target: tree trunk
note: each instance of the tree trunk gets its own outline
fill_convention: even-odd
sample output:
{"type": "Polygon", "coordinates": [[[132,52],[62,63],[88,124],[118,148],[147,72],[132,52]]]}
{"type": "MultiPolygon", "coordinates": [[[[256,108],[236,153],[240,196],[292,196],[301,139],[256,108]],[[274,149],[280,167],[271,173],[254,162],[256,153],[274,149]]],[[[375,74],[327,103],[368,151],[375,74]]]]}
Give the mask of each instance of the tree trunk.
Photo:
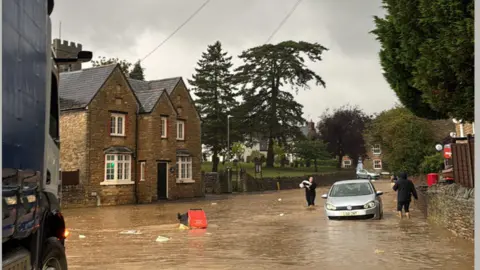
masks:
{"type": "Polygon", "coordinates": [[[270,137],[268,143],[267,156],[266,163],[266,167],[269,168],[273,168],[274,166],[274,152],[273,145],[274,147],[274,142],[272,137],[270,137]]]}
{"type": "Polygon", "coordinates": [[[218,165],[219,163],[218,152],[215,148],[213,151],[212,164],[212,172],[218,172],[218,165]]]}
{"type": "Polygon", "coordinates": [[[337,169],[341,169],[342,162],[343,158],[343,155],[340,155],[338,156],[337,169]]]}
{"type": "Polygon", "coordinates": [[[318,168],[317,159],[314,159],[315,171],[316,172],[318,172],[318,168]]]}

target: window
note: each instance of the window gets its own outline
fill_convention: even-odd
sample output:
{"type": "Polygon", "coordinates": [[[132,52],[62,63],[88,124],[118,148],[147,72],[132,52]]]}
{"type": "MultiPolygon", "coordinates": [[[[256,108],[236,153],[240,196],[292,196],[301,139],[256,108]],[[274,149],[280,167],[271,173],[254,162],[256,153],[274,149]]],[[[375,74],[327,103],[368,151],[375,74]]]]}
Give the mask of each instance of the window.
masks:
{"type": "Polygon", "coordinates": [[[381,154],[381,149],[379,144],[375,144],[372,148],[372,150],[373,154],[377,155],[381,154]]]}
{"type": "Polygon", "coordinates": [[[122,154],[107,154],[105,158],[105,182],[110,182],[112,181],[121,182],[123,181],[130,182],[131,174],[131,156],[122,154]]]}
{"type": "Polygon", "coordinates": [[[185,157],[181,156],[183,157],[177,157],[176,169],[177,171],[177,180],[192,180],[192,158],[190,157],[185,157]]]}
{"type": "Polygon", "coordinates": [[[140,162],[140,181],[145,181],[145,165],[146,165],[144,161],[142,162],[140,162]]]}
{"type": "Polygon", "coordinates": [[[346,168],[350,168],[352,164],[352,161],[350,160],[343,160],[343,167],[346,168]]]}
{"type": "Polygon", "coordinates": [[[177,120],[177,140],[184,140],[185,134],[185,125],[184,121],[180,120],[177,120]]]}
{"type": "Polygon", "coordinates": [[[161,138],[167,138],[168,122],[168,118],[166,117],[161,117],[161,138]]]}
{"type": "Polygon", "coordinates": [[[374,160],[373,161],[373,165],[374,169],[382,169],[382,161],[378,159],[374,160]]]}
{"type": "Polygon", "coordinates": [[[113,136],[125,136],[125,122],[126,115],[124,114],[111,114],[110,123],[110,134],[113,136]]]}

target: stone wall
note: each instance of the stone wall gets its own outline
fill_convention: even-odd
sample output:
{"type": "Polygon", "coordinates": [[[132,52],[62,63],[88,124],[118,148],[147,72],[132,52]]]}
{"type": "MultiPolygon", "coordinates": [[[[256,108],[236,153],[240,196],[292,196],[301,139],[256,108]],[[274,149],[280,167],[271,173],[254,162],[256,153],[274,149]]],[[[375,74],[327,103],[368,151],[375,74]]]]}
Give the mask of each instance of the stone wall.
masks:
{"type": "Polygon", "coordinates": [[[474,238],[474,189],[468,189],[456,184],[452,184],[448,185],[435,185],[427,189],[426,193],[427,201],[427,216],[429,220],[441,225],[460,237],[473,240],[474,238]]]}
{"type": "MultiPolygon", "coordinates": [[[[297,189],[302,181],[306,179],[306,176],[290,177],[264,178],[256,178],[246,173],[242,173],[238,183],[233,180],[229,185],[226,173],[221,172],[219,173],[204,173],[203,176],[206,188],[205,193],[213,193],[217,194],[222,193],[226,193],[234,191],[241,192],[251,192],[277,190],[279,187],[281,190],[290,189],[297,189]]],[[[318,186],[328,186],[339,180],[351,179],[355,179],[355,171],[340,171],[338,172],[334,172],[315,175],[314,178],[318,186]]]]}
{"type": "Polygon", "coordinates": [[[62,190],[61,199],[60,203],[62,208],[73,208],[84,207],[85,205],[85,190],[83,186],[84,185],[77,185],[73,186],[62,186],[62,190]]]}
{"type": "Polygon", "coordinates": [[[425,184],[424,175],[413,179],[416,184],[419,199],[416,204],[428,220],[444,227],[456,235],[466,239],[474,240],[474,189],[469,189],[456,184],[439,184],[429,187],[425,184]]]}

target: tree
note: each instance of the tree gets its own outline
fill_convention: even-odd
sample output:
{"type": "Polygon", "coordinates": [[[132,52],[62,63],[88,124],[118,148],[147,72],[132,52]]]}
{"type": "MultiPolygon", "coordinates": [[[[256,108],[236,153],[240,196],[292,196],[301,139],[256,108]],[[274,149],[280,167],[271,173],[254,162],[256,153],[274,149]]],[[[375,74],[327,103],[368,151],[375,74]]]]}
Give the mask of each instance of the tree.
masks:
{"type": "Polygon", "coordinates": [[[318,160],[328,159],[330,155],[327,150],[326,146],[322,141],[318,140],[313,140],[305,139],[307,140],[302,140],[295,143],[294,151],[297,156],[307,161],[314,161],[315,171],[316,173],[318,170],[318,160]]]}
{"type": "Polygon", "coordinates": [[[397,95],[403,105],[419,117],[431,119],[442,119],[453,117],[473,122],[474,116],[474,0],[382,0],[387,13],[385,18],[375,17],[376,28],[373,32],[377,37],[382,47],[379,55],[385,78],[397,95]]]}
{"type": "Polygon", "coordinates": [[[256,47],[244,51],[239,57],[245,63],[236,69],[236,82],[245,86],[240,90],[243,101],[237,113],[242,115],[242,126],[245,132],[262,134],[268,138],[268,146],[266,167],[274,167],[274,140],[284,143],[288,140],[300,136],[299,125],[304,122],[302,115],[302,105],[295,101],[293,94],[287,91],[287,86],[292,87],[297,93],[300,88],[309,89],[308,83],[312,81],[325,87],[325,83],[320,76],[306,66],[305,57],[314,62],[322,60],[321,54],[328,49],[317,43],[286,41],[275,45],[269,44],[256,47]]]}
{"type": "Polygon", "coordinates": [[[121,60],[117,58],[108,58],[108,59],[105,57],[98,57],[98,60],[92,60],[91,62],[93,67],[103,66],[118,63],[120,66],[120,68],[127,78],[128,77],[129,77],[130,72],[130,68],[132,65],[131,63],[125,60],[121,60]]]}
{"type": "Polygon", "coordinates": [[[243,144],[239,142],[234,142],[231,148],[231,152],[234,157],[238,160],[244,160],[242,159],[244,152],[245,154],[245,148],[243,144]]]}
{"type": "Polygon", "coordinates": [[[396,172],[404,171],[410,174],[414,174],[418,172],[426,156],[434,154],[435,150],[435,140],[431,122],[425,119],[416,116],[406,108],[402,107],[396,107],[396,108],[380,113],[368,126],[365,133],[366,142],[370,145],[377,144],[381,144],[383,158],[389,165],[389,169],[396,172]]]}
{"type": "Polygon", "coordinates": [[[366,153],[365,143],[363,135],[366,124],[372,119],[356,106],[345,105],[331,112],[328,110],[324,112],[318,125],[318,135],[320,139],[327,143],[327,150],[337,158],[337,168],[341,167],[343,157],[347,155],[354,161],[354,167],[356,167],[359,158],[365,155],[366,153]]]}
{"type": "Polygon", "coordinates": [[[275,159],[280,165],[281,163],[281,167],[285,167],[286,155],[287,152],[285,147],[277,142],[275,142],[274,145],[274,153],[275,159]]]}
{"type": "MultiPolygon", "coordinates": [[[[218,170],[218,156],[222,149],[227,149],[227,120],[230,113],[238,104],[236,100],[236,90],[233,83],[233,75],[231,71],[232,66],[231,59],[233,58],[223,51],[221,44],[218,40],[216,43],[207,47],[207,51],[202,54],[201,59],[197,62],[197,66],[191,80],[188,81],[197,97],[196,103],[202,117],[202,141],[207,147],[211,148],[213,154],[212,171],[215,172],[218,170]]],[[[236,132],[230,132],[230,141],[240,141],[236,132]]],[[[235,125],[231,125],[231,129],[235,131],[235,125]]]]}
{"type": "Polygon", "coordinates": [[[137,61],[133,66],[133,68],[128,76],[132,79],[140,80],[144,81],[145,80],[144,73],[144,68],[142,68],[140,61],[137,61]]]}

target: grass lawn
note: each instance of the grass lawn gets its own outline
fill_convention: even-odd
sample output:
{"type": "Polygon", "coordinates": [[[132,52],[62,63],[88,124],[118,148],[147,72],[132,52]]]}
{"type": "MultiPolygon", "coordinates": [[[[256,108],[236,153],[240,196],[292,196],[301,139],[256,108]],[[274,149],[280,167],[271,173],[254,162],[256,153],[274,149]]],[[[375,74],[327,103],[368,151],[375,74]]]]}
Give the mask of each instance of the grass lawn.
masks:
{"type": "MultiPolygon", "coordinates": [[[[268,168],[262,167],[262,177],[288,177],[303,176],[315,174],[319,174],[327,172],[334,172],[338,170],[337,168],[330,166],[318,166],[318,172],[313,171],[315,170],[314,165],[309,168],[305,167],[300,167],[296,168],[288,166],[282,168],[276,164],[277,167],[273,168],[268,168]]],[[[246,170],[250,175],[255,176],[255,168],[253,163],[239,163],[238,167],[246,170]]],[[[202,171],[211,172],[212,166],[212,162],[202,162],[202,171]]],[[[234,167],[232,163],[225,163],[225,165],[219,164],[219,170],[224,170],[226,166],[230,166],[234,167]]]]}

